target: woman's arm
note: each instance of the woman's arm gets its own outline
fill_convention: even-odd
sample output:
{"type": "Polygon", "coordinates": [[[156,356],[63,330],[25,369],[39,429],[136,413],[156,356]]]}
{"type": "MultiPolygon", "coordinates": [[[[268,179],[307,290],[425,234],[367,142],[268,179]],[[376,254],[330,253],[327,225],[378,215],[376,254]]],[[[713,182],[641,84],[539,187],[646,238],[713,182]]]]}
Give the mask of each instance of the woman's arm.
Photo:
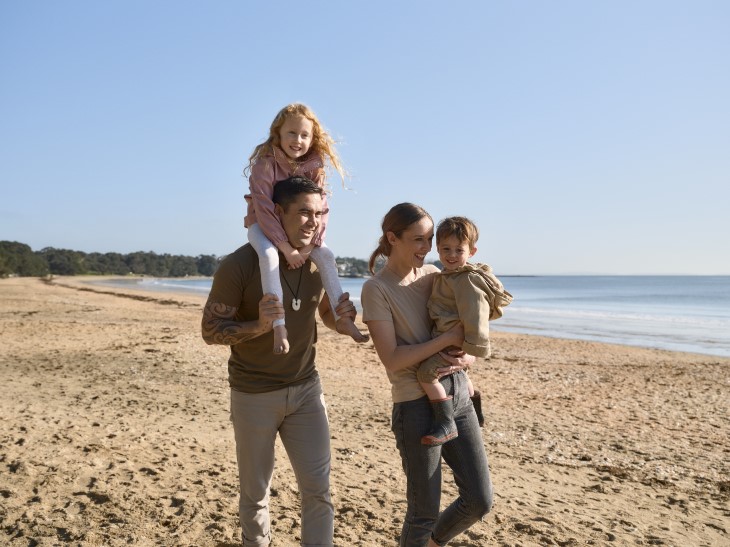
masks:
{"type": "Polygon", "coordinates": [[[424,343],[398,346],[393,323],[389,321],[379,320],[371,320],[366,322],[377,353],[381,361],[388,371],[393,372],[418,364],[433,355],[450,346],[460,346],[463,341],[463,327],[459,324],[448,331],[424,343]]]}

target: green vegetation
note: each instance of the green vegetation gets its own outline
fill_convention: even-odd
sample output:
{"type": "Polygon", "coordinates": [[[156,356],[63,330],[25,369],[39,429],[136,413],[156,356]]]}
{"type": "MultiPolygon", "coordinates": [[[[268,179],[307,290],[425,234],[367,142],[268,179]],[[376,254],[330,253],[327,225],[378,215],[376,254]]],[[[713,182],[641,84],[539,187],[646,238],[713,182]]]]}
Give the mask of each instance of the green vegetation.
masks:
{"type": "Polygon", "coordinates": [[[161,277],[209,276],[214,274],[219,259],[211,255],[202,255],[195,257],[165,254],[159,255],[153,252],[136,252],[128,254],[112,253],[88,253],[64,249],[46,248],[34,252],[28,245],[16,242],[0,241],[0,277],[17,276],[76,275],[146,275],[161,277]]]}
{"type": "MultiPolygon", "coordinates": [[[[211,255],[201,255],[193,257],[179,255],[159,254],[152,252],[136,252],[127,254],[113,253],[87,253],[65,249],[45,248],[39,251],[34,251],[26,244],[0,240],[0,277],[16,276],[75,275],[144,275],[160,277],[213,276],[221,257],[211,255]]],[[[367,274],[367,261],[350,257],[342,258],[337,257],[336,261],[341,275],[346,276],[360,277],[367,274]]]]}

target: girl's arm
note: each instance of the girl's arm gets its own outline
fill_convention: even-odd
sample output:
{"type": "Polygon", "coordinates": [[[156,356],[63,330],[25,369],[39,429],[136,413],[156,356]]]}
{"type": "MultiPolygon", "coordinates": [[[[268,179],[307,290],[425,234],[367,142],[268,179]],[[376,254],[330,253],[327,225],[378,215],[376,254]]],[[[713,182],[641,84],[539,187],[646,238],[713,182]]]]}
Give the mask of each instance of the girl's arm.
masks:
{"type": "Polygon", "coordinates": [[[377,353],[381,361],[388,371],[393,372],[418,364],[433,355],[450,346],[461,346],[463,339],[463,327],[459,324],[448,331],[424,343],[398,346],[393,323],[385,320],[369,320],[367,325],[377,353]]]}

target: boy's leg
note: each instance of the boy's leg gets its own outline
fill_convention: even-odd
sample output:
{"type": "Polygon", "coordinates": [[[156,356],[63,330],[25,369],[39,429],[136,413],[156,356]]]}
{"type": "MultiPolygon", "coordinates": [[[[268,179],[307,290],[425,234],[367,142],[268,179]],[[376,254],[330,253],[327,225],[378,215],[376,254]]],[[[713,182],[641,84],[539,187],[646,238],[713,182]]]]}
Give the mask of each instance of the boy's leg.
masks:
{"type": "Polygon", "coordinates": [[[466,371],[466,370],[464,372],[466,376],[466,379],[469,393],[470,397],[473,397],[475,393],[475,389],[471,380],[466,371]]]}
{"type": "Polygon", "coordinates": [[[484,425],[485,421],[483,413],[482,404],[481,391],[474,391],[470,398],[476,414],[478,423],[481,428],[484,425]]]}
{"type": "Polygon", "coordinates": [[[424,383],[420,382],[420,384],[430,401],[445,399],[447,395],[443,386],[440,382],[436,381],[435,383],[424,383]]]}
{"type": "Polygon", "coordinates": [[[260,394],[250,394],[231,390],[231,419],[234,428],[240,487],[239,512],[244,547],[264,547],[270,544],[270,522],[268,506],[269,498],[269,489],[274,466],[274,449],[276,436],[286,403],[286,389],[260,394]]]}
{"type": "Polygon", "coordinates": [[[432,426],[420,442],[425,445],[435,446],[440,445],[458,436],[458,431],[453,416],[453,402],[451,397],[447,397],[444,387],[438,380],[438,374],[437,369],[447,366],[442,358],[437,354],[421,363],[417,371],[417,378],[428,396],[431,405],[433,416],[432,426]]]}
{"type": "Polygon", "coordinates": [[[329,480],[331,460],[329,427],[323,393],[319,379],[315,378],[303,384],[289,388],[287,415],[280,426],[280,435],[296,476],[301,496],[302,510],[301,522],[302,546],[333,546],[334,510],[331,501],[329,480]]]}

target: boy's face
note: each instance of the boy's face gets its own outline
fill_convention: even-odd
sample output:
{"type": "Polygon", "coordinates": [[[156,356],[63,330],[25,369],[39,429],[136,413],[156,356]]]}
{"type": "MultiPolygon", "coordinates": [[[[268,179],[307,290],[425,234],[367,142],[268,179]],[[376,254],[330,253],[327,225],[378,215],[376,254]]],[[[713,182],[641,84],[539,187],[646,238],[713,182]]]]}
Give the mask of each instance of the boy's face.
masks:
{"type": "Polygon", "coordinates": [[[299,116],[289,116],[279,130],[280,146],[290,159],[295,160],[304,156],[308,151],[311,145],[313,134],[313,125],[312,121],[305,117],[299,116]]]}
{"type": "Polygon", "coordinates": [[[451,235],[440,240],[437,244],[437,250],[439,254],[439,258],[443,265],[445,270],[454,270],[465,265],[470,257],[472,257],[476,251],[476,248],[470,249],[468,241],[459,241],[455,236],[451,235]]]}

